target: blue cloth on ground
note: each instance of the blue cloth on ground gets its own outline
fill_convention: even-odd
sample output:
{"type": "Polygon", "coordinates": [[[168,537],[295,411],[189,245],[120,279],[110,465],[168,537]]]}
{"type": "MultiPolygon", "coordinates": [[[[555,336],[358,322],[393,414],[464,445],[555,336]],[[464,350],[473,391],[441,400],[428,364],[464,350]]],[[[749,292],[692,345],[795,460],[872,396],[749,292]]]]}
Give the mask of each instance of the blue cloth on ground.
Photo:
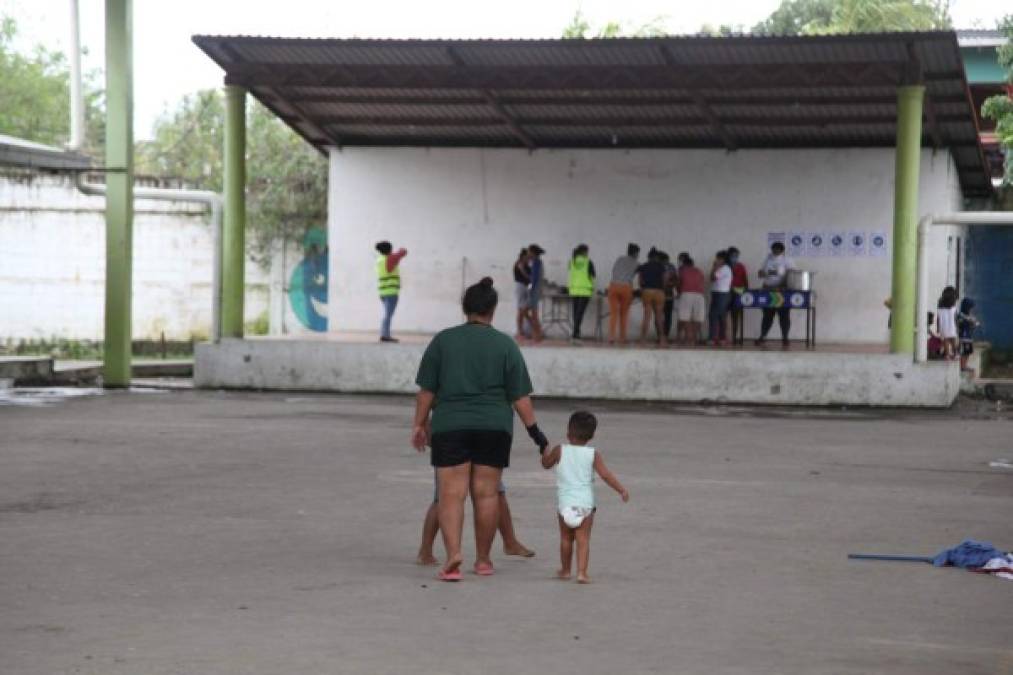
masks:
{"type": "Polygon", "coordinates": [[[973,540],[965,540],[956,547],[944,550],[937,554],[933,560],[933,566],[945,566],[950,565],[963,568],[975,568],[984,566],[991,558],[1004,557],[1006,553],[997,549],[989,542],[981,542],[973,540]]]}

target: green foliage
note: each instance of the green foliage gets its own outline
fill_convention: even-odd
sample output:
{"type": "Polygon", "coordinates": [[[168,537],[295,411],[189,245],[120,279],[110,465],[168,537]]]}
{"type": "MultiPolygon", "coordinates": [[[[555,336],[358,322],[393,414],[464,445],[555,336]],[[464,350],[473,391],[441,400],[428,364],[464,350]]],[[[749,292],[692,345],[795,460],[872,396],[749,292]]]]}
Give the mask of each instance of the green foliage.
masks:
{"type": "Polygon", "coordinates": [[[752,33],[768,35],[798,35],[807,33],[812,27],[829,25],[832,19],[834,9],[837,4],[838,0],[782,0],[780,6],[765,20],[754,26],[752,33]]]}
{"type": "MultiPolygon", "coordinates": [[[[1009,185],[1013,184],[1013,100],[1008,94],[992,96],[984,102],[981,113],[984,118],[996,121],[996,133],[1005,151],[1005,169],[1004,184],[1009,185]]],[[[999,27],[1010,40],[998,48],[998,60],[1001,66],[1007,70],[1007,81],[1013,84],[1013,13],[1004,17],[1000,22],[999,27]]]]}
{"type": "Polygon", "coordinates": [[[712,37],[729,37],[742,34],[746,31],[743,26],[739,25],[722,24],[717,26],[710,24],[703,24],[697,34],[701,36],[712,37]]]}
{"type": "Polygon", "coordinates": [[[270,326],[268,313],[266,311],[253,320],[244,324],[244,334],[248,336],[263,336],[268,335],[270,326]]]}
{"type": "MultiPolygon", "coordinates": [[[[309,228],[323,224],[326,218],[327,162],[319,153],[256,101],[252,100],[247,110],[247,247],[252,256],[264,265],[269,259],[274,242],[284,241],[299,242],[309,228]]],[[[224,127],[224,98],[219,90],[206,90],[184,97],[176,109],[164,115],[156,122],[153,140],[140,145],[137,151],[137,171],[142,174],[180,179],[201,188],[219,191],[222,187],[224,127]]]]}
{"type": "Polygon", "coordinates": [[[949,9],[951,0],[782,0],[781,5],[764,21],[756,25],[753,30],[757,33],[775,35],[801,35],[933,30],[950,28],[952,24],[949,9]]]}
{"type": "Polygon", "coordinates": [[[224,99],[217,90],[207,90],[184,96],[174,111],[165,113],[155,122],[153,140],[139,142],[135,149],[135,171],[141,175],[178,178],[204,189],[222,191],[222,158],[224,138],[224,99]]]}
{"type": "MultiPolygon", "coordinates": [[[[50,145],[63,145],[69,138],[69,71],[65,55],[39,45],[29,54],[18,53],[12,46],[18,31],[15,20],[9,17],[0,16],[0,133],[50,145]]],[[[103,97],[94,85],[96,74],[91,73],[84,83],[88,146],[83,150],[96,159],[101,156],[104,139],[104,114],[102,110],[103,97]]]]}
{"type": "Polygon", "coordinates": [[[319,152],[258,103],[254,102],[248,118],[248,152],[247,169],[248,189],[247,216],[248,240],[251,251],[264,262],[267,258],[274,241],[301,242],[307,231],[314,227],[326,227],[327,178],[327,161],[319,152]]]}
{"type": "Polygon", "coordinates": [[[595,31],[579,7],[568,25],[564,29],[561,36],[565,39],[608,38],[635,37],[643,38],[650,37],[661,37],[668,34],[665,24],[665,17],[658,16],[643,24],[639,25],[624,24],[616,21],[609,21],[595,31]]]}

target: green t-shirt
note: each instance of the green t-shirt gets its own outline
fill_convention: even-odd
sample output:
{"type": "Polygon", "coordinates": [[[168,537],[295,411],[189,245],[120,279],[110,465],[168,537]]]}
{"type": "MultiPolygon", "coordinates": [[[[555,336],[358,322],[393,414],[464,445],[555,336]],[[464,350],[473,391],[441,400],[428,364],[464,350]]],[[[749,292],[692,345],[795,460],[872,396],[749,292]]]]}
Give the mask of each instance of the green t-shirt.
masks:
{"type": "Polygon", "coordinates": [[[464,324],[438,333],[427,347],[419,367],[416,384],[423,389],[434,393],[436,397],[432,420],[433,433],[457,430],[502,430],[512,434],[513,424],[512,403],[534,391],[521,353],[513,339],[488,325],[464,324]]]}

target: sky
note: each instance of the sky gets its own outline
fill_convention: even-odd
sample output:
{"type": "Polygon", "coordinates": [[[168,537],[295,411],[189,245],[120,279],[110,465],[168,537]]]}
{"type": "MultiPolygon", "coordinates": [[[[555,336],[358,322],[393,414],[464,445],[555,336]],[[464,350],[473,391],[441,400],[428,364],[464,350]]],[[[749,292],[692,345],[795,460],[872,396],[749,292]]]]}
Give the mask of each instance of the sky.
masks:
{"type": "MultiPolygon", "coordinates": [[[[612,20],[637,27],[659,18],[669,33],[696,33],[703,24],[750,27],[770,14],[780,2],[776,0],[501,0],[283,0],[134,0],[135,138],[147,139],[157,118],[186,94],[221,85],[223,72],[189,40],[193,34],[235,34],[304,37],[471,38],[558,38],[579,6],[594,28],[612,20]]],[[[69,0],[0,0],[0,12],[16,19],[19,30],[18,47],[26,50],[37,44],[65,51],[70,39],[69,0]]],[[[104,32],[104,0],[79,0],[85,72],[102,67],[104,32]]],[[[956,27],[993,28],[1008,6],[1004,0],[954,0],[951,11],[956,27]]]]}

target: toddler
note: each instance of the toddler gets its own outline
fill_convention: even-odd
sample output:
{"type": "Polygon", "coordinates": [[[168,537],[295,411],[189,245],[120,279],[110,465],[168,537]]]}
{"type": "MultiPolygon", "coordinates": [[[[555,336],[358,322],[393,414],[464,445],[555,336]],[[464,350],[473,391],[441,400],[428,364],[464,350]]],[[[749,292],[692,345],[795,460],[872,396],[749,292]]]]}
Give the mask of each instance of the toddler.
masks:
{"type": "Polygon", "coordinates": [[[557,445],[542,455],[542,466],[546,469],[556,467],[558,518],[561,539],[560,550],[562,566],[556,575],[561,579],[570,579],[574,545],[576,541],[577,569],[577,582],[584,584],[591,582],[588,572],[590,534],[596,509],[593,484],[595,472],[628,503],[629,493],[605,465],[600,452],[586,444],[593,438],[597,424],[595,416],[589,412],[579,410],[570,417],[567,433],[567,444],[557,445]]]}
{"type": "Polygon", "coordinates": [[[956,322],[959,339],[961,370],[967,370],[969,358],[973,353],[973,342],[974,334],[980,325],[980,323],[973,313],[975,303],[973,299],[965,297],[961,301],[956,317],[956,322]]]}

